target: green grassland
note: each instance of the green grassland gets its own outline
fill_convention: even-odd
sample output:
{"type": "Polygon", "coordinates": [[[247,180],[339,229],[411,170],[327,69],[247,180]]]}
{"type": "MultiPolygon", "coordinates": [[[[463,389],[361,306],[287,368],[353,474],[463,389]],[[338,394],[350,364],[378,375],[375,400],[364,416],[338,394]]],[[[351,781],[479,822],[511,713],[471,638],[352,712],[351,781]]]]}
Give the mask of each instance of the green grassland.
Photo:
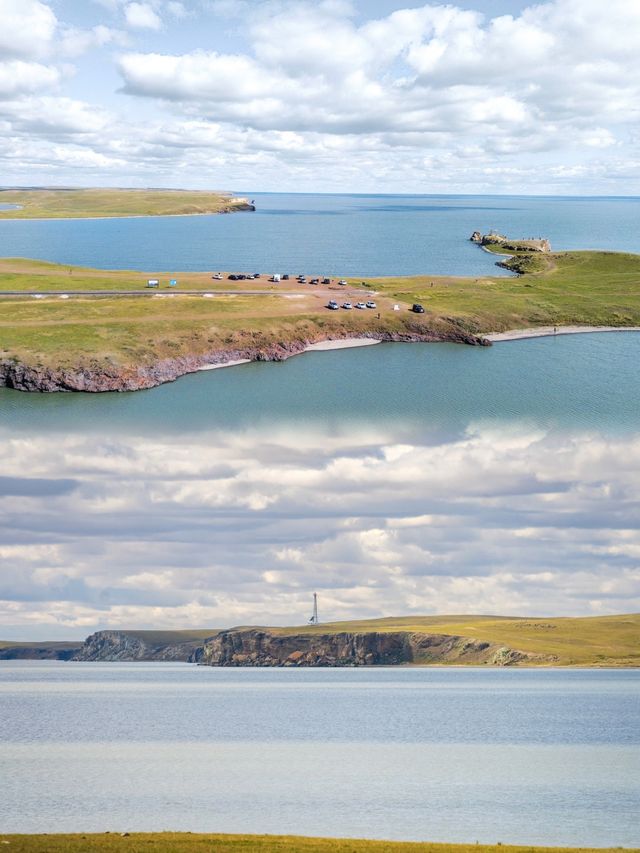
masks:
{"type": "Polygon", "coordinates": [[[502,645],[518,650],[556,658],[556,665],[577,666],[609,665],[640,666],[640,614],[610,616],[546,618],[526,617],[519,618],[488,616],[418,616],[331,623],[297,628],[273,629],[278,633],[290,634],[301,633],[366,632],[394,632],[429,633],[459,636],[502,645]]]}
{"type": "Polygon", "coordinates": [[[19,648],[28,647],[34,649],[52,649],[62,651],[76,649],[82,644],[78,641],[75,642],[71,641],[11,641],[0,640],[0,650],[10,648],[19,648]]]}
{"type": "Polygon", "coordinates": [[[454,340],[463,335],[481,335],[513,329],[553,325],[640,326],[640,255],[603,252],[570,252],[557,254],[524,253],[512,261],[532,268],[526,275],[473,278],[417,276],[370,279],[363,289],[360,280],[352,279],[347,287],[316,288],[290,281],[276,286],[263,279],[242,282],[212,281],[210,272],[173,274],[180,281],[176,292],[168,290],[169,274],[91,270],[22,259],[0,260],[0,357],[27,365],[51,368],[131,369],[164,358],[268,347],[273,345],[355,335],[430,335],[454,340]],[[148,277],[160,277],[161,291],[106,298],[75,296],[61,301],[56,291],[134,291],[143,289],[148,277]],[[366,300],[371,289],[376,292],[377,311],[326,311],[327,298],[366,300]],[[42,299],[2,296],[3,291],[36,291],[48,294],[42,299]],[[414,301],[424,305],[425,314],[413,314],[410,309],[414,301]],[[217,293],[214,299],[202,299],[202,292],[217,293]]]}
{"type": "Polygon", "coordinates": [[[426,309],[425,322],[431,316],[453,316],[470,332],[485,333],[548,325],[605,325],[620,326],[640,324],[640,255],[608,252],[569,252],[554,254],[528,253],[514,256],[510,266],[527,274],[516,276],[502,276],[479,278],[414,277],[376,279],[372,283],[376,289],[405,303],[421,302],[426,309]]]}
{"type": "MultiPolygon", "coordinates": [[[[286,836],[196,834],[163,832],[159,833],[133,833],[125,836],[115,833],[83,835],[0,835],[0,843],[7,842],[7,853],[104,853],[186,853],[291,853],[375,853],[608,853],[615,848],[557,848],[530,846],[444,844],[314,838],[286,836]]],[[[637,848],[625,848],[631,853],[637,853],[637,848]]]]}
{"type": "Polygon", "coordinates": [[[0,204],[11,204],[20,205],[20,209],[0,210],[0,219],[80,218],[204,214],[246,209],[247,199],[233,198],[230,194],[219,192],[151,189],[70,189],[42,188],[38,189],[0,190],[0,204]]]}

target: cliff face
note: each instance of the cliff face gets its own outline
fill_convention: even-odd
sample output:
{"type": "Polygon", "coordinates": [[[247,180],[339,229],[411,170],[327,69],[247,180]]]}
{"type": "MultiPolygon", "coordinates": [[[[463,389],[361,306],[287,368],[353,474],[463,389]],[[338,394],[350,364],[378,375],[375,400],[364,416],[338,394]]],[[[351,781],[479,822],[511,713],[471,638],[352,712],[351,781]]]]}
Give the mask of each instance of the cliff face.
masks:
{"type": "MultiPolygon", "coordinates": [[[[130,391],[148,389],[175,380],[181,376],[195,372],[207,366],[240,360],[279,362],[303,352],[308,344],[327,339],[326,335],[319,335],[312,339],[270,344],[258,347],[254,346],[241,347],[230,350],[216,350],[198,355],[185,355],[170,359],[162,359],[152,364],[129,367],[96,362],[72,368],[59,368],[24,364],[10,359],[0,361],[0,385],[18,390],[44,392],[71,391],[93,392],[130,391]]],[[[451,330],[444,333],[421,331],[364,333],[362,337],[391,342],[440,342],[445,341],[473,345],[490,346],[489,342],[455,325],[455,321],[451,319],[451,330]]],[[[353,333],[337,333],[329,338],[349,337],[353,333]]]]}
{"type": "Polygon", "coordinates": [[[402,632],[386,633],[351,633],[280,635],[254,629],[222,631],[205,642],[203,647],[195,652],[194,659],[199,663],[212,666],[237,666],[271,667],[275,666],[320,667],[443,663],[458,664],[486,664],[500,666],[511,665],[523,662],[534,663],[544,660],[528,653],[501,647],[497,645],[456,636],[402,632]]]}
{"type": "Polygon", "coordinates": [[[552,659],[460,636],[405,632],[363,632],[279,634],[260,629],[229,629],[204,639],[160,638],[153,632],[115,631],[99,631],[89,636],[81,646],[70,644],[27,644],[0,649],[0,659],[51,659],[93,662],[182,661],[222,667],[329,667],[416,664],[484,664],[494,666],[507,666],[520,664],[553,663],[552,659]]]}
{"type": "Polygon", "coordinates": [[[155,643],[147,641],[134,633],[119,631],[100,631],[89,636],[81,647],[71,659],[75,661],[120,661],[124,662],[147,661],[187,661],[191,660],[198,645],[196,642],[162,643],[155,643]]]}
{"type": "Polygon", "coordinates": [[[469,239],[473,242],[483,246],[498,246],[506,251],[521,251],[540,252],[547,253],[551,251],[551,245],[549,240],[545,238],[533,238],[513,240],[501,234],[493,233],[483,235],[480,231],[474,231],[469,239]]]}

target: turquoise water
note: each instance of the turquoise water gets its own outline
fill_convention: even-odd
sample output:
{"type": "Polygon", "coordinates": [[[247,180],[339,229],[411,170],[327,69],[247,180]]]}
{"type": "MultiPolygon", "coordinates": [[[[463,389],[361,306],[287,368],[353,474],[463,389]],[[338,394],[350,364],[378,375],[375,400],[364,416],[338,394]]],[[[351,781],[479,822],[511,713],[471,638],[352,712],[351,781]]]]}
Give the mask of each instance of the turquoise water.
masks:
{"type": "Polygon", "coordinates": [[[637,225],[640,214],[640,198],[559,198],[508,196],[425,196],[257,194],[257,212],[220,216],[51,221],[0,221],[0,255],[29,257],[96,267],[166,271],[220,269],[245,271],[337,274],[366,276],[421,273],[471,275],[496,274],[495,259],[467,241],[472,231],[497,229],[515,237],[546,236],[556,249],[598,248],[640,252],[637,225]]]}
{"type": "Polygon", "coordinates": [[[385,344],[348,350],[304,354],[280,363],[255,363],[193,374],[152,390],[127,393],[37,395],[0,388],[0,425],[13,430],[122,432],[153,435],[223,428],[270,426],[282,423],[314,423],[318,428],[349,429],[358,424],[393,425],[453,433],[466,428],[471,423],[520,421],[543,427],[633,431],[640,427],[640,332],[618,332],[561,336],[500,343],[486,349],[452,344],[385,344]]]}
{"type": "Polygon", "coordinates": [[[0,715],[2,719],[0,825],[4,832],[115,831],[178,829],[197,831],[284,833],[441,841],[561,845],[639,845],[640,677],[636,671],[482,670],[478,669],[224,670],[176,664],[77,664],[5,662],[0,664],[0,715]]]}

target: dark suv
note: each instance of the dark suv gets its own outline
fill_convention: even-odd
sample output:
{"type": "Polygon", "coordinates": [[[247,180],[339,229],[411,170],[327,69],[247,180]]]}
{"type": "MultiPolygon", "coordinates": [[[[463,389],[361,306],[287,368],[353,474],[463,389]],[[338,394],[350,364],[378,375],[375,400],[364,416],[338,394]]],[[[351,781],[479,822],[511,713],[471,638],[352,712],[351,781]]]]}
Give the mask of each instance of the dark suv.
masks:
{"type": "Polygon", "coordinates": [[[414,303],[411,310],[415,313],[421,313],[419,314],[425,313],[425,311],[424,307],[420,304],[415,304],[414,303]]]}

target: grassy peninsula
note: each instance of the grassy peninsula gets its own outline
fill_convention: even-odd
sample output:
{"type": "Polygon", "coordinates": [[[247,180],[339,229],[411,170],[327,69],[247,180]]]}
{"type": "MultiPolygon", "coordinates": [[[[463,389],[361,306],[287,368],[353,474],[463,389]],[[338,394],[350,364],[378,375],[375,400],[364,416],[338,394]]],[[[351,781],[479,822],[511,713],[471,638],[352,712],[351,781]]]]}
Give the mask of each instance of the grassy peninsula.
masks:
{"type": "MultiPolygon", "coordinates": [[[[124,850],[128,853],[244,853],[249,850],[253,853],[612,853],[624,848],[576,848],[467,844],[443,844],[300,837],[295,836],[239,835],[160,832],[123,834],[117,833],[58,835],[0,835],[0,843],[6,842],[8,853],[119,853],[124,850]]],[[[637,853],[637,848],[625,848],[631,853],[637,853]]]]}
{"type": "Polygon", "coordinates": [[[521,253],[507,263],[525,268],[524,275],[476,277],[423,276],[349,279],[347,286],[299,284],[294,280],[272,284],[267,279],[268,272],[259,279],[243,281],[212,280],[211,273],[170,273],[96,270],[22,259],[0,260],[0,380],[24,388],[9,378],[16,370],[48,372],[50,385],[40,390],[57,390],[57,376],[65,372],[64,388],[90,390],[150,387],[209,363],[241,358],[279,359],[303,350],[307,343],[324,339],[365,336],[386,340],[445,340],[480,344],[484,335],[515,329],[570,325],[628,327],[640,326],[640,254],[591,252],[521,253]],[[327,311],[328,299],[363,301],[374,298],[377,310],[327,311]],[[148,278],[159,278],[159,290],[145,289],[148,278]],[[411,312],[413,302],[424,305],[423,315],[411,312]],[[178,278],[178,288],[168,288],[169,278],[178,278]],[[77,372],[84,374],[82,383],[72,378],[77,372]],[[155,370],[159,362],[171,369],[155,370]],[[86,377],[98,377],[93,385],[86,377]]]}
{"type": "Polygon", "coordinates": [[[94,218],[113,217],[186,215],[223,213],[252,209],[247,199],[234,197],[229,193],[217,192],[157,189],[47,188],[11,189],[0,190],[0,205],[18,205],[18,209],[0,210],[0,219],[94,218]]]}

